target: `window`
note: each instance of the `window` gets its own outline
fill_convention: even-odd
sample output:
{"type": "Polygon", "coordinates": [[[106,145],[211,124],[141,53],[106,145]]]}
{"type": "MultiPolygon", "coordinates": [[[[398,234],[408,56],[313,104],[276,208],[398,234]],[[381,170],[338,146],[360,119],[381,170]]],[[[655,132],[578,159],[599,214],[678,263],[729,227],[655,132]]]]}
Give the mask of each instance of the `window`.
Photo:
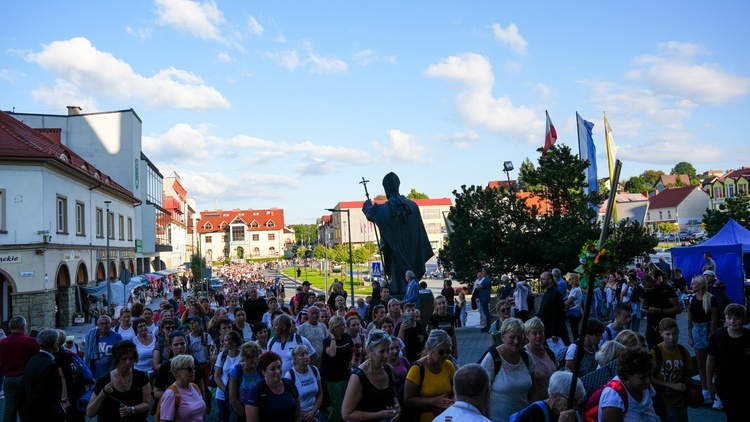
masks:
{"type": "Polygon", "coordinates": [[[423,219],[438,219],[440,218],[440,214],[439,209],[424,209],[423,212],[423,219]]]}
{"type": "Polygon", "coordinates": [[[101,238],[105,237],[104,236],[103,229],[104,231],[103,209],[97,207],[96,210],[96,237],[101,238]]]}
{"type": "Polygon", "coordinates": [[[212,236],[206,236],[205,239],[206,243],[212,243],[212,236]]]}
{"type": "Polygon", "coordinates": [[[270,220],[266,222],[265,226],[270,228],[275,227],[275,224],[273,220],[270,220]]]}
{"type": "Polygon", "coordinates": [[[256,246],[253,250],[253,255],[256,256],[260,256],[260,249],[257,247],[256,246]]]}
{"type": "Polygon", "coordinates": [[[237,242],[242,242],[245,240],[245,236],[244,225],[240,225],[231,227],[232,241],[237,242]]]}
{"type": "Polygon", "coordinates": [[[275,240],[275,234],[273,233],[269,233],[268,236],[268,240],[271,241],[275,240]]]}
{"type": "Polygon", "coordinates": [[[250,224],[250,227],[253,228],[257,228],[259,227],[259,223],[257,221],[253,220],[250,224]]]}
{"type": "Polygon", "coordinates": [[[667,218],[670,219],[672,218],[671,214],[671,210],[668,210],[667,213],[667,218]]]}
{"type": "Polygon", "coordinates": [[[441,233],[440,223],[428,223],[424,225],[427,227],[425,227],[428,234],[437,234],[441,233]]]}
{"type": "Polygon", "coordinates": [[[227,241],[227,237],[226,235],[222,235],[221,242],[222,240],[222,244],[223,243],[227,241]]]}
{"type": "Polygon", "coordinates": [[[663,218],[663,212],[661,211],[659,211],[659,220],[662,220],[663,218]]]}
{"type": "Polygon", "coordinates": [[[119,239],[122,240],[124,240],[125,233],[124,232],[124,216],[119,214],[118,219],[119,239]]]}
{"type": "Polygon", "coordinates": [[[0,189],[0,232],[6,232],[6,223],[5,219],[6,213],[6,207],[5,203],[6,193],[5,189],[0,189]]]}
{"type": "Polygon", "coordinates": [[[82,202],[76,201],[76,235],[85,235],[85,206],[82,202]]]}
{"type": "Polygon", "coordinates": [[[722,188],[719,186],[715,187],[714,188],[714,197],[717,198],[723,198],[723,195],[722,188]]]}
{"type": "Polygon", "coordinates": [[[128,240],[131,241],[133,240],[133,221],[131,217],[128,217],[127,222],[127,226],[128,240]]]}
{"type": "Polygon", "coordinates": [[[259,241],[259,234],[252,234],[252,241],[259,241]]]}
{"type": "Polygon", "coordinates": [[[113,212],[109,212],[107,218],[107,225],[108,235],[109,239],[113,239],[115,238],[114,233],[114,214],[113,212]]]}
{"type": "Polygon", "coordinates": [[[651,219],[650,213],[651,212],[647,213],[647,220],[650,221],[651,219]]]}
{"type": "Polygon", "coordinates": [[[737,186],[738,190],[738,194],[742,194],[742,195],[746,194],[747,189],[747,185],[745,184],[740,184],[737,186]]]}
{"type": "Polygon", "coordinates": [[[727,197],[729,198],[733,198],[734,196],[735,190],[735,186],[733,185],[729,185],[725,188],[727,188],[727,197]]]}
{"type": "Polygon", "coordinates": [[[56,211],[57,215],[57,233],[63,234],[67,234],[67,198],[59,195],[57,197],[57,207],[56,211]]]}

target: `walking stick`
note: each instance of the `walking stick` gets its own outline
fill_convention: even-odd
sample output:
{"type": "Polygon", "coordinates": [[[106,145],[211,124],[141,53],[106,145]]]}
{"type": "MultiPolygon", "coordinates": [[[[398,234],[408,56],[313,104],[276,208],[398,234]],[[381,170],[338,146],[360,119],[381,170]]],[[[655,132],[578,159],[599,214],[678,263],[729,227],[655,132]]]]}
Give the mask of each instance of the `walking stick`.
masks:
{"type": "MultiPolygon", "coordinates": [[[[374,230],[376,238],[377,247],[380,254],[381,260],[384,260],[384,257],[382,251],[376,223],[373,226],[375,230],[374,230]]],[[[363,184],[367,200],[369,201],[370,199],[369,193],[367,187],[367,183],[370,181],[362,177],[362,181],[358,183],[363,184]]],[[[383,278],[387,281],[387,274],[382,270],[381,274],[383,278]]]]}

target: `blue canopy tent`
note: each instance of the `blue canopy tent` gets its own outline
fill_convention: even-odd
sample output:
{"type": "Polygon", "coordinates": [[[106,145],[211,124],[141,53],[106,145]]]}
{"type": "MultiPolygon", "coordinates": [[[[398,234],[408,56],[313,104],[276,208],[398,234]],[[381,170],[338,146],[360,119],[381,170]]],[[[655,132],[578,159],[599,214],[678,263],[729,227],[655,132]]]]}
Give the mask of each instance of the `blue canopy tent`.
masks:
{"type": "Polygon", "coordinates": [[[705,262],[702,254],[709,252],[716,263],[717,278],[727,285],[727,295],[736,303],[743,303],[743,291],[745,278],[744,259],[745,254],[750,254],[750,232],[731,218],[728,223],[717,233],[709,239],[695,246],[683,247],[676,247],[671,249],[673,267],[682,269],[684,277],[690,281],[695,274],[702,274],[705,262]]]}
{"type": "MultiPolygon", "coordinates": [[[[121,305],[127,304],[127,301],[122,298],[126,296],[128,300],[132,295],[132,291],[136,288],[144,284],[144,278],[140,276],[136,276],[131,278],[128,284],[124,285],[121,280],[111,283],[111,291],[112,297],[108,298],[109,303],[121,305]]],[[[101,297],[102,294],[107,293],[107,284],[103,281],[101,284],[88,287],[77,286],[82,290],[85,295],[92,296],[97,298],[101,297]]]]}

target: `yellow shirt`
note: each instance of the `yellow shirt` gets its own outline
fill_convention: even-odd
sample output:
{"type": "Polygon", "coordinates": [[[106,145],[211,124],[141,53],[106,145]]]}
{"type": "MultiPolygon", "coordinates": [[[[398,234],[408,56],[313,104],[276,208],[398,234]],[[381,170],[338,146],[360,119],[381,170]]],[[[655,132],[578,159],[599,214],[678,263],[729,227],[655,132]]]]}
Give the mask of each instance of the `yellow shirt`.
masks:
{"type": "MultiPolygon", "coordinates": [[[[690,371],[692,363],[690,359],[685,362],[678,346],[673,353],[667,352],[664,348],[662,343],[656,346],[660,348],[662,357],[662,363],[660,368],[655,368],[654,376],[658,380],[671,383],[684,383],[684,370],[690,371]]],[[[678,408],[685,407],[684,392],[658,387],[654,387],[667,406],[678,408]]],[[[658,363],[656,353],[653,349],[651,352],[655,363],[658,363]]],[[[687,358],[690,356],[688,351],[687,358]]]]}
{"type": "MultiPolygon", "coordinates": [[[[452,382],[456,369],[452,361],[446,360],[443,364],[440,373],[436,374],[432,373],[426,366],[424,362],[426,358],[420,359],[424,367],[425,376],[422,385],[421,391],[419,397],[437,397],[445,394],[450,396],[452,391],[452,382]]],[[[406,379],[418,385],[420,380],[420,369],[417,367],[411,367],[407,375],[406,379]]],[[[420,422],[431,422],[436,417],[430,409],[420,414],[420,422]]]]}

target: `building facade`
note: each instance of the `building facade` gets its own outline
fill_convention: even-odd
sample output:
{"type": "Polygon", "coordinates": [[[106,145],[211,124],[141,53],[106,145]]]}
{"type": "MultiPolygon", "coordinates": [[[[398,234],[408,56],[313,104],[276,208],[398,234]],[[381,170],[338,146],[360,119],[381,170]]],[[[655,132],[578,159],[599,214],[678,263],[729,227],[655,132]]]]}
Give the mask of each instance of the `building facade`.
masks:
{"type": "Polygon", "coordinates": [[[659,223],[663,223],[668,222],[677,224],[680,231],[685,231],[693,233],[700,231],[704,213],[711,205],[711,201],[707,193],[698,186],[687,186],[683,187],[666,189],[649,199],[649,204],[648,211],[646,215],[646,223],[652,231],[658,231],[659,223]]]}
{"type": "Polygon", "coordinates": [[[295,243],[294,231],[285,226],[283,209],[271,208],[270,209],[222,210],[202,211],[196,224],[200,250],[208,265],[215,261],[223,261],[227,259],[234,262],[245,262],[250,259],[267,258],[283,258],[286,247],[295,243]]]}
{"type": "Polygon", "coordinates": [[[180,177],[176,172],[172,172],[168,177],[164,178],[163,183],[163,205],[165,209],[169,211],[169,223],[167,227],[167,233],[168,241],[171,246],[171,251],[162,253],[160,257],[165,267],[169,269],[175,269],[179,267],[184,267],[186,262],[190,261],[188,246],[192,239],[188,238],[188,227],[191,221],[192,213],[187,201],[187,192],[181,182],[180,177]]]}
{"type": "Polygon", "coordinates": [[[744,166],[737,170],[732,170],[720,176],[713,176],[705,179],[702,183],[703,188],[710,196],[712,209],[719,209],[719,206],[725,203],[727,198],[732,198],[738,195],[743,195],[750,192],[750,167],[744,166]]]}
{"type": "Polygon", "coordinates": [[[116,277],[125,270],[135,274],[135,224],[134,205],[139,202],[132,193],[61,142],[61,130],[36,131],[5,113],[0,112],[0,314],[3,324],[15,314],[25,315],[30,329],[72,325],[74,314],[86,304],[75,286],[92,284],[116,277]]]}

